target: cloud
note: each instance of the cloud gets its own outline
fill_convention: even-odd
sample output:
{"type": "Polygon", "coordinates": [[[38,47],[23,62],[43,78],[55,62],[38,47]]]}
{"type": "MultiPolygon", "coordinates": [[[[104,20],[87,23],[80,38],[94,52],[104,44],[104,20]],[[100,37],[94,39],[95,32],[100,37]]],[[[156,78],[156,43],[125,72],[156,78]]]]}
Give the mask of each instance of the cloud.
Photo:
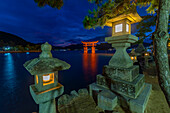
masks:
{"type": "Polygon", "coordinates": [[[59,44],[62,45],[70,43],[72,43],[68,40],[74,40],[74,42],[77,42],[81,40],[86,40],[100,36],[107,35],[105,34],[110,34],[111,36],[111,29],[107,27],[103,29],[99,28],[88,30],[84,29],[83,24],[82,22],[84,18],[88,13],[88,9],[92,9],[93,5],[89,4],[87,0],[67,0],[64,2],[64,6],[60,10],[52,8],[48,6],[46,6],[42,8],[38,7],[34,0],[3,0],[0,5],[0,31],[2,31],[14,34],[28,41],[33,43],[37,43],[47,41],[51,42],[51,44],[55,45],[59,44]]]}

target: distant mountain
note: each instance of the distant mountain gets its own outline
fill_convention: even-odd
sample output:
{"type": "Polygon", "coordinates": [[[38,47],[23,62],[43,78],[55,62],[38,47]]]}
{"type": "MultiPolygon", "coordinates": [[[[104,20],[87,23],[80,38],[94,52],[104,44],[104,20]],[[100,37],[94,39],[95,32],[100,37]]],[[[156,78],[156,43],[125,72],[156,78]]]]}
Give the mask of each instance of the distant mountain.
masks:
{"type": "Polygon", "coordinates": [[[105,42],[105,38],[108,37],[110,37],[110,35],[102,35],[104,36],[99,36],[92,39],[86,40],[87,41],[97,41],[98,40],[100,42],[105,42]]]}
{"type": "Polygon", "coordinates": [[[101,35],[103,36],[98,36],[94,38],[86,40],[78,39],[73,39],[67,40],[67,42],[73,44],[73,45],[77,44],[81,44],[81,41],[87,42],[94,41],[99,41],[99,43],[101,43],[105,42],[105,37],[110,37],[112,35],[101,35]]]}
{"type": "MultiPolygon", "coordinates": [[[[53,50],[60,49],[64,49],[77,50],[75,49],[82,50],[83,48],[83,44],[73,44],[65,47],[53,46],[53,50]]],[[[99,43],[101,44],[97,44],[96,49],[101,50],[109,50],[107,49],[112,48],[111,45],[112,44],[105,43],[99,43]]],[[[92,47],[87,47],[90,48],[92,47]]]]}
{"type": "MultiPolygon", "coordinates": [[[[83,49],[83,44],[74,44],[64,47],[59,47],[55,46],[53,47],[54,51],[56,49],[68,49],[72,50],[79,49],[79,50],[83,49]]],[[[112,44],[106,43],[99,43],[98,45],[97,43],[96,49],[101,50],[105,50],[112,49],[114,48],[110,45],[112,44]]],[[[143,43],[144,47],[149,47],[151,44],[152,43],[143,43]]],[[[128,48],[136,48],[138,45],[139,44],[133,44],[128,48]]],[[[90,48],[92,47],[87,47],[90,48]]]]}
{"type": "MultiPolygon", "coordinates": [[[[24,46],[29,45],[35,45],[35,44],[28,42],[21,38],[15,35],[1,31],[0,32],[0,43],[5,43],[3,44],[13,46],[20,45],[24,46]]],[[[2,46],[1,44],[0,46],[2,46]]]]}

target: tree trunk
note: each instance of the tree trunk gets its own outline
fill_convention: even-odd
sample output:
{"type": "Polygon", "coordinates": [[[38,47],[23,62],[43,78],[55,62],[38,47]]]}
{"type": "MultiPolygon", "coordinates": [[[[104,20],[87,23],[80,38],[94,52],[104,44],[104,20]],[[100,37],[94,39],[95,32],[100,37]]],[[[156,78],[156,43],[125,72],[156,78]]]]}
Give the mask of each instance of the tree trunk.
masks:
{"type": "Polygon", "coordinates": [[[158,75],[158,80],[161,88],[163,92],[170,107],[170,74],[168,58],[167,49],[167,43],[169,36],[168,31],[168,27],[169,9],[169,5],[168,1],[170,0],[160,0],[159,3],[159,7],[158,11],[157,18],[156,30],[153,36],[154,40],[154,51],[155,59],[158,75]]]}

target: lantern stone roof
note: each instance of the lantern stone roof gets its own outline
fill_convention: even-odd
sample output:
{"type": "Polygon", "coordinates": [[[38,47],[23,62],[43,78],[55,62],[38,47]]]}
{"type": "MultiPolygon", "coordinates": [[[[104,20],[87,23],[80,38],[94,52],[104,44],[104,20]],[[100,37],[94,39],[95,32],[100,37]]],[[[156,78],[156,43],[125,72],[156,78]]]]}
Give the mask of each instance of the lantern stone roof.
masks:
{"type": "Polygon", "coordinates": [[[146,50],[143,44],[144,43],[140,43],[136,49],[135,50],[136,53],[140,53],[141,54],[145,52],[146,52],[146,50]]]}
{"type": "Polygon", "coordinates": [[[41,45],[41,48],[42,52],[39,56],[39,58],[37,58],[27,61],[24,65],[25,68],[33,75],[44,74],[53,73],[60,70],[65,70],[70,68],[71,67],[70,64],[69,64],[64,61],[60,60],[56,58],[53,58],[51,52],[51,47],[52,49],[51,45],[46,42],[45,44],[41,45]]]}
{"type": "Polygon", "coordinates": [[[135,13],[124,14],[117,16],[114,18],[112,18],[108,20],[107,21],[105,25],[111,27],[112,27],[112,23],[115,22],[125,19],[128,19],[130,22],[130,24],[136,23],[141,21],[142,19],[137,12],[133,12],[135,13]]]}

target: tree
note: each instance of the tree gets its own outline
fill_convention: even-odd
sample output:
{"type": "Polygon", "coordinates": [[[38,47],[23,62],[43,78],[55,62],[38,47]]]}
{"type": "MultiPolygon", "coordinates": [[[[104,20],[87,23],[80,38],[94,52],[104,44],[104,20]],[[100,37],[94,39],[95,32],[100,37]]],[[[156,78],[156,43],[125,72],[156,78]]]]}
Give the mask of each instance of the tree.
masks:
{"type": "Polygon", "coordinates": [[[170,75],[169,64],[167,50],[167,42],[169,37],[168,30],[169,11],[170,6],[169,1],[170,0],[160,0],[159,3],[159,7],[157,16],[156,29],[152,36],[153,38],[154,46],[155,60],[158,72],[158,79],[160,86],[162,90],[165,95],[165,96],[170,108],[170,75]]]}
{"type": "Polygon", "coordinates": [[[152,27],[156,25],[156,16],[152,15],[148,15],[144,16],[141,22],[137,24],[136,28],[138,29],[136,35],[138,37],[143,37],[136,42],[137,43],[141,43],[139,42],[143,43],[144,40],[148,37],[152,35],[153,31],[151,28],[152,27]],[[147,32],[152,32],[148,35],[145,34],[147,33],[149,33],[147,32]]]}
{"type": "MultiPolygon", "coordinates": [[[[89,9],[89,14],[84,18],[83,23],[85,28],[88,29],[94,28],[99,26],[103,27],[107,21],[108,19],[116,17],[118,15],[127,13],[129,13],[125,10],[132,11],[137,7],[135,6],[143,6],[150,5],[147,10],[149,14],[150,13],[155,13],[156,10],[158,10],[156,24],[156,29],[152,36],[154,47],[154,49],[155,61],[158,72],[158,80],[161,88],[164,94],[169,105],[170,107],[170,73],[168,60],[167,47],[167,43],[169,36],[168,31],[169,9],[170,3],[169,5],[169,0],[89,0],[90,2],[95,3],[97,7],[91,11],[89,9]]],[[[147,31],[143,31],[141,32],[145,32],[147,31]]],[[[145,34],[141,34],[139,35],[143,35],[145,34]]]]}
{"type": "Polygon", "coordinates": [[[53,8],[55,8],[60,9],[63,5],[63,0],[34,0],[37,4],[38,2],[38,6],[43,7],[43,6],[48,5],[52,7],[53,8]]]}
{"type": "MultiPolygon", "coordinates": [[[[151,27],[157,26],[156,25],[156,14],[155,16],[153,15],[148,15],[141,17],[143,18],[141,22],[137,24],[136,28],[138,29],[136,34],[134,34],[138,37],[143,37],[140,39],[136,42],[135,41],[136,44],[140,43],[144,43],[143,42],[147,37],[151,37],[153,32],[154,32],[151,27]],[[149,31],[150,34],[146,35],[149,31]]],[[[170,15],[169,14],[169,19],[168,24],[170,24],[170,15]]],[[[170,25],[168,27],[168,32],[170,32],[170,25]]]]}

